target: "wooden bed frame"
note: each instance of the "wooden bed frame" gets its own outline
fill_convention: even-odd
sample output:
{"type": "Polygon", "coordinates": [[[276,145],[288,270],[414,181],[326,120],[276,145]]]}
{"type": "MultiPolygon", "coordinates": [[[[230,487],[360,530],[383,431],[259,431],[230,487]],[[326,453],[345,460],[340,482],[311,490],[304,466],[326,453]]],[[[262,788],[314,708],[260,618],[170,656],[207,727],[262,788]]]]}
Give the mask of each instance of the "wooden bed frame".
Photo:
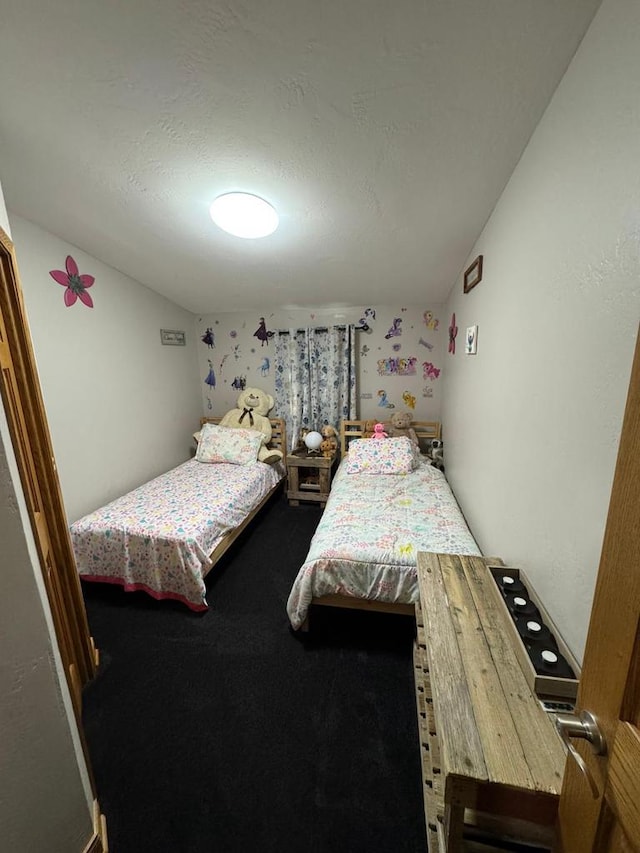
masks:
{"type": "MultiPolygon", "coordinates": [[[[223,540],[214,548],[209,557],[212,561],[211,566],[203,573],[205,578],[214,566],[277,491],[283,487],[286,482],[286,475],[270,490],[239,526],[228,532],[223,540]]],[[[286,464],[286,432],[285,421],[280,418],[270,418],[272,429],[272,438],[268,446],[280,450],[283,454],[282,464],[286,464]]],[[[220,424],[222,417],[202,417],[200,423],[201,427],[206,423],[220,424]]]]}
{"type": "MultiPolygon", "coordinates": [[[[415,604],[380,602],[337,594],[332,594],[312,599],[311,605],[329,606],[350,609],[365,610],[413,616],[415,615],[415,604]]],[[[342,459],[346,454],[351,440],[363,437],[365,420],[345,420],[340,423],[340,445],[342,459]]],[[[441,426],[440,422],[412,421],[411,425],[416,433],[419,443],[441,438],[441,426]]],[[[309,609],[307,617],[300,630],[306,633],[309,629],[309,609]]]]}

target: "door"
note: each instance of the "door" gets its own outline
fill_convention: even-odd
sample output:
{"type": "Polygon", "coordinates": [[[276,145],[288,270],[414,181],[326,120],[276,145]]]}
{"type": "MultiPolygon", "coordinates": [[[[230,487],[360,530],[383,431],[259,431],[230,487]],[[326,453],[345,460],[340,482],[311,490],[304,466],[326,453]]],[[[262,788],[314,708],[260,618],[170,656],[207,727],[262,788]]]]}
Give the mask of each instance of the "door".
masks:
{"type": "Polygon", "coordinates": [[[89,630],[54,459],[19,281],[12,242],[0,228],[0,389],[30,518],[59,647],[76,714],[80,718],[82,686],[96,674],[97,655],[89,630]]]}
{"type": "Polygon", "coordinates": [[[609,508],[577,702],[577,707],[594,713],[606,741],[606,755],[596,756],[586,740],[572,740],[593,778],[598,794],[594,797],[587,779],[572,756],[568,757],[559,809],[558,849],[564,853],[623,853],[640,849],[640,456],[640,336],[636,348],[609,508]]]}

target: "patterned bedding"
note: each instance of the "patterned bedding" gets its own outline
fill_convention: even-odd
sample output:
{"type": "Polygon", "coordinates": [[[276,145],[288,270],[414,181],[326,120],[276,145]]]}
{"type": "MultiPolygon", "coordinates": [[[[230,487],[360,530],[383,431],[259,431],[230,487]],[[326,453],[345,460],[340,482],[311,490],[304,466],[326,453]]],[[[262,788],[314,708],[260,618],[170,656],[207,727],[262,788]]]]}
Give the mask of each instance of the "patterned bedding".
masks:
{"type": "Polygon", "coordinates": [[[192,459],[73,523],[70,530],[79,573],[84,580],[121,584],[127,590],[143,590],[158,599],[169,598],[180,600],[193,610],[207,610],[204,576],[213,563],[209,556],[227,533],[238,526],[283,476],[283,464],[269,465],[260,462],[247,466],[228,464],[205,464],[192,459]]]}
{"type": "Polygon", "coordinates": [[[416,557],[418,550],[479,555],[479,550],[468,528],[444,475],[421,458],[417,469],[408,474],[374,475],[346,472],[346,458],[339,466],[323,516],[310,545],[310,551],[294,582],[288,601],[287,610],[292,627],[298,630],[304,621],[312,599],[330,594],[339,594],[364,599],[398,603],[412,603],[418,600],[416,557]]]}

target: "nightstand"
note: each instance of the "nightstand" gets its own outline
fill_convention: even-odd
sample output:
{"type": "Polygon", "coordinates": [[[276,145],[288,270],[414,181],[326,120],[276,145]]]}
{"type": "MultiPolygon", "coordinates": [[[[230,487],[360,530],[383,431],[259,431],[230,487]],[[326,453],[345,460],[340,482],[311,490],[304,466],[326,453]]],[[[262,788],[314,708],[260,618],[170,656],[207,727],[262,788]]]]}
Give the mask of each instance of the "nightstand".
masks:
{"type": "Polygon", "coordinates": [[[335,454],[330,458],[326,458],[319,454],[311,453],[306,448],[287,454],[286,460],[288,483],[287,497],[291,506],[299,506],[299,500],[317,502],[324,506],[330,493],[333,466],[337,458],[335,454]]]}

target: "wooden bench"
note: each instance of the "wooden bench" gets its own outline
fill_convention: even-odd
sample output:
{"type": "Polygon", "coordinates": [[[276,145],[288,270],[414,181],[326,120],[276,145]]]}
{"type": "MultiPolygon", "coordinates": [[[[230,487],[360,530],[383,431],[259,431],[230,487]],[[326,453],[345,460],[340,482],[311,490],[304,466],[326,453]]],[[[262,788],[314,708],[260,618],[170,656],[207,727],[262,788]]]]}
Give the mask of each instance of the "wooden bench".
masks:
{"type": "Polygon", "coordinates": [[[420,744],[423,773],[428,847],[430,852],[491,851],[491,834],[550,845],[565,764],[564,749],[550,717],[528,685],[515,652],[496,587],[486,567],[502,562],[496,559],[419,552],[417,560],[421,602],[416,607],[417,633],[414,658],[420,744]]]}

